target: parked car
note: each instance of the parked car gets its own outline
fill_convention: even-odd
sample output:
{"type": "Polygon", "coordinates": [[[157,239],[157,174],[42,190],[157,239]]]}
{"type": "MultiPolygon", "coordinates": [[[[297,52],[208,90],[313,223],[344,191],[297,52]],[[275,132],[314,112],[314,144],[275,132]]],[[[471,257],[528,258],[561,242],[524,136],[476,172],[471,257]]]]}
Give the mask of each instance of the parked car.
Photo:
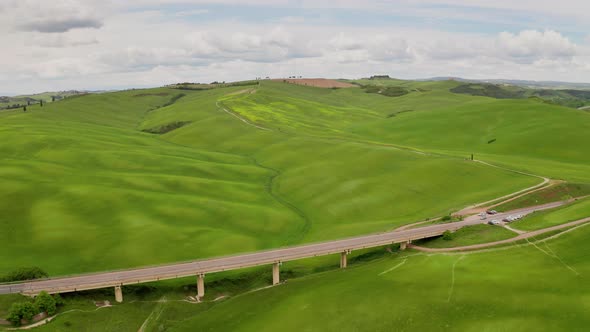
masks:
{"type": "Polygon", "coordinates": [[[500,223],[501,222],[495,219],[490,221],[489,220],[488,224],[493,225],[499,225],[500,223]]]}
{"type": "Polygon", "coordinates": [[[487,214],[494,215],[498,213],[496,210],[490,210],[486,211],[487,214]]]}

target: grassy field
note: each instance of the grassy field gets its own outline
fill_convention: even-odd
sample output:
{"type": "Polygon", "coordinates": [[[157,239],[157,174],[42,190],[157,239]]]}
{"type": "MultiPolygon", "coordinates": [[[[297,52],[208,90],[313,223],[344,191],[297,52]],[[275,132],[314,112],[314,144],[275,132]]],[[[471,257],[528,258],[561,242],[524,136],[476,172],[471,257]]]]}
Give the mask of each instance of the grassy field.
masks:
{"type": "Polygon", "coordinates": [[[457,82],[404,82],[399,85],[426,90],[422,92],[414,92],[398,98],[395,103],[412,112],[402,113],[385,121],[359,123],[355,128],[355,132],[380,137],[380,141],[389,141],[430,151],[464,157],[474,153],[476,158],[550,177],[584,183],[590,183],[590,155],[585,147],[590,146],[590,136],[586,134],[590,129],[590,117],[588,112],[553,105],[533,100],[496,99],[484,97],[475,97],[449,93],[449,89],[457,85],[457,82]],[[575,146],[580,147],[564,149],[563,146],[575,146]]]}
{"type": "Polygon", "coordinates": [[[146,111],[168,101],[175,92],[160,96],[164,90],[154,90],[148,95],[136,96],[145,93],[133,92],[78,98],[52,104],[26,113],[3,114],[0,151],[3,157],[0,173],[3,183],[1,195],[10,198],[0,201],[1,220],[4,227],[0,237],[4,247],[0,252],[0,270],[7,271],[19,266],[40,265],[52,275],[167,262],[281,245],[288,241],[288,237],[304,226],[298,215],[282,206],[266,189],[265,184],[273,172],[253,165],[248,157],[210,151],[191,149],[164,141],[135,129],[146,111]],[[176,244],[169,250],[163,250],[172,243],[176,244]]]}
{"type": "Polygon", "coordinates": [[[514,237],[518,235],[513,232],[502,227],[484,224],[461,228],[452,234],[452,239],[446,240],[441,237],[417,241],[413,241],[415,245],[431,248],[446,248],[464,246],[476,244],[492,242],[506,239],[514,237]]]}
{"type": "Polygon", "coordinates": [[[590,217],[590,199],[587,198],[554,210],[536,212],[520,220],[513,223],[512,226],[516,229],[528,231],[545,228],[577,220],[588,217],[590,217]]]}
{"type": "Polygon", "coordinates": [[[10,198],[0,201],[0,220],[5,227],[0,235],[0,273],[22,266],[37,265],[54,275],[138,266],[199,258],[382,231],[407,223],[447,214],[464,206],[506,194],[537,183],[537,179],[446,156],[420,154],[357,135],[346,128],[363,121],[370,121],[389,112],[392,99],[354,89],[320,89],[266,81],[261,87],[241,86],[198,91],[167,89],[138,90],[78,97],[23,111],[2,112],[0,116],[1,196],[10,198]],[[216,107],[218,101],[250,120],[273,129],[263,131],[216,107]],[[275,110],[269,121],[250,117],[264,107],[275,110]],[[173,127],[180,122],[180,128],[161,134],[148,134],[142,130],[173,127]]]}

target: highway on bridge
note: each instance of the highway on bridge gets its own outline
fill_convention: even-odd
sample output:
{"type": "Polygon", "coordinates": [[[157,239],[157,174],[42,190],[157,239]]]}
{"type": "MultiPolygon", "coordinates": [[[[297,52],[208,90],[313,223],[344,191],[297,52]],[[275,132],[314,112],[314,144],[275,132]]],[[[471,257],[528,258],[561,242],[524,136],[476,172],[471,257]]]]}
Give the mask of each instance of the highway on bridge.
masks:
{"type": "MultiPolygon", "coordinates": [[[[346,267],[346,254],[353,250],[400,243],[404,246],[410,241],[442,235],[446,231],[453,231],[466,226],[484,223],[478,215],[468,217],[462,221],[394,231],[323,242],[235,255],[149,267],[60,277],[25,282],[6,284],[0,284],[0,294],[19,293],[30,295],[35,295],[44,290],[50,293],[60,293],[102,288],[113,287],[120,293],[120,286],[160,280],[191,276],[199,276],[199,294],[204,295],[203,274],[270,264],[273,264],[273,283],[278,283],[278,267],[280,262],[290,261],[317,256],[341,253],[341,267],[346,267]]],[[[554,208],[562,205],[567,202],[557,202],[521,209],[498,214],[487,218],[501,220],[507,216],[517,214],[526,215],[539,210],[554,208]]]]}

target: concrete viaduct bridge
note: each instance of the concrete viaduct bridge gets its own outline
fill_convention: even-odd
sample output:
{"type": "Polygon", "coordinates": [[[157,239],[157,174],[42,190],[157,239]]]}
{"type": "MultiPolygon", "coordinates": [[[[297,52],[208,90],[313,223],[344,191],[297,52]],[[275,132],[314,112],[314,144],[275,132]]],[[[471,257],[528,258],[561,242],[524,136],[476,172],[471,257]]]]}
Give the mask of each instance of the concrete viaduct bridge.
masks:
{"type": "MultiPolygon", "coordinates": [[[[236,255],[188,262],[176,263],[165,265],[108,272],[103,272],[38,280],[18,283],[0,284],[0,294],[18,293],[33,296],[44,290],[50,293],[63,293],[111,287],[115,288],[115,298],[118,303],[124,301],[121,286],[191,276],[196,276],[197,282],[197,295],[202,298],[205,293],[204,278],[206,274],[211,273],[264,265],[272,265],[273,285],[279,284],[280,280],[279,275],[280,263],[283,262],[331,254],[340,254],[340,268],[347,268],[347,255],[356,250],[393,244],[400,244],[402,251],[413,240],[428,238],[442,235],[446,231],[454,231],[463,227],[482,223],[479,216],[470,216],[463,221],[429,226],[411,229],[393,231],[344,239],[236,255]]],[[[553,208],[565,204],[565,202],[558,202],[522,209],[496,215],[492,218],[500,220],[511,214],[520,214],[525,215],[535,211],[553,208]]]]}

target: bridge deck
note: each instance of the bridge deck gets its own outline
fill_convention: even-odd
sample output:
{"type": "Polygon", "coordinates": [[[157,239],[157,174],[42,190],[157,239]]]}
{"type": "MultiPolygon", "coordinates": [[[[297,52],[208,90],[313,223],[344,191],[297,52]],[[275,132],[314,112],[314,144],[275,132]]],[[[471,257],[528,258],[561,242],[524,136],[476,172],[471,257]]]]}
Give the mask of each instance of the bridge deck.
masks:
{"type": "MultiPolygon", "coordinates": [[[[347,251],[381,246],[390,244],[406,242],[440,235],[449,230],[453,231],[466,226],[482,223],[478,216],[471,216],[460,222],[435,225],[412,229],[394,231],[324,242],[236,255],[216,258],[149,267],[54,278],[18,283],[0,285],[0,294],[19,293],[34,295],[44,290],[50,293],[61,293],[141,283],[160,280],[169,279],[250,267],[325,255],[340,253],[347,251]]],[[[511,211],[493,216],[492,219],[501,219],[510,214],[520,214],[525,215],[535,211],[553,208],[564,204],[566,202],[557,202],[539,206],[511,211]]]]}

